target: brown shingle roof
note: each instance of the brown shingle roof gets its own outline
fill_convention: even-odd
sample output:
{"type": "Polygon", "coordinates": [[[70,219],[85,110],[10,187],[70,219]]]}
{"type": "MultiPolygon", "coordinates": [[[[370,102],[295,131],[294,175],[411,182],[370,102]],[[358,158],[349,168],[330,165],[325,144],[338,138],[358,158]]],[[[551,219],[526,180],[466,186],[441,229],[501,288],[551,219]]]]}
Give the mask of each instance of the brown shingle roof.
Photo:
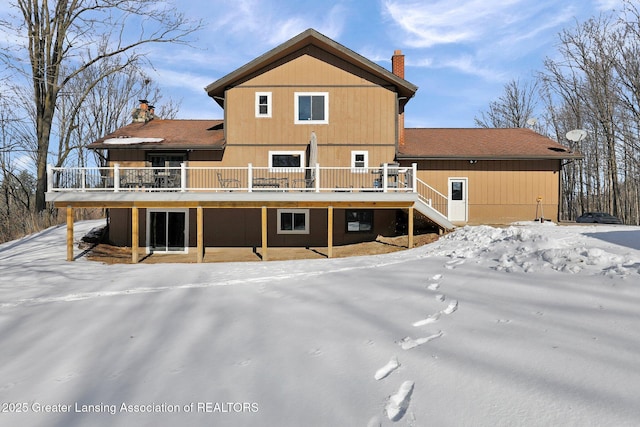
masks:
{"type": "Polygon", "coordinates": [[[132,123],[117,130],[105,136],[90,144],[88,148],[97,149],[109,149],[118,148],[141,149],[208,149],[212,150],[223,149],[225,145],[223,125],[223,120],[168,120],[154,119],[144,123],[132,123]],[[158,142],[142,142],[131,144],[132,138],[151,138],[163,139],[158,142]],[[117,143],[117,139],[122,139],[122,144],[117,143]],[[110,143],[105,143],[108,139],[110,143]]]}
{"type": "Polygon", "coordinates": [[[571,151],[566,147],[547,137],[525,128],[510,128],[506,129],[486,128],[406,128],[405,133],[405,143],[398,148],[398,159],[535,159],[554,158],[558,159],[581,158],[580,154],[571,151]]]}

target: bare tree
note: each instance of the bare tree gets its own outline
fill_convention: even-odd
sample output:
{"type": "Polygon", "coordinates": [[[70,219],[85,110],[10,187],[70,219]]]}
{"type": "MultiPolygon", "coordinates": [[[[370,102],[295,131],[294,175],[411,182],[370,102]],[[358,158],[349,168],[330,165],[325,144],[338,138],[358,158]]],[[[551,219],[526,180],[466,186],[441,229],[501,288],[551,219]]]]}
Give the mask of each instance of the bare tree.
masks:
{"type": "Polygon", "coordinates": [[[25,154],[20,145],[16,140],[14,130],[22,120],[15,113],[15,109],[10,107],[15,100],[0,96],[0,243],[22,235],[26,230],[26,220],[31,216],[35,185],[33,177],[27,170],[19,167],[18,159],[25,154]]]}
{"type": "Polygon", "coordinates": [[[584,155],[584,162],[567,165],[562,173],[567,183],[577,186],[572,190],[567,187],[565,195],[579,193],[577,200],[565,199],[572,215],[589,210],[605,210],[621,217],[628,223],[638,223],[640,219],[638,215],[639,184],[637,178],[639,152],[638,143],[640,116],[640,63],[638,59],[640,52],[640,33],[638,29],[638,8],[630,1],[626,1],[625,11],[616,19],[614,15],[601,15],[562,32],[559,36],[557,59],[545,60],[545,70],[540,76],[546,95],[545,99],[547,110],[556,138],[584,155]],[[566,131],[577,128],[588,130],[586,140],[575,143],[565,140],[566,131]]]}
{"type": "MultiPolygon", "coordinates": [[[[189,20],[174,8],[159,0],[60,0],[56,1],[42,0],[14,0],[13,4],[20,13],[15,21],[2,21],[0,27],[26,41],[21,52],[14,54],[4,53],[5,63],[16,66],[25,55],[30,65],[26,71],[33,85],[33,102],[35,106],[35,123],[37,146],[36,156],[37,186],[35,201],[36,211],[45,210],[46,167],[54,118],[60,95],[76,77],[89,67],[113,57],[121,58],[124,67],[140,60],[143,56],[137,49],[150,43],[186,43],[188,37],[200,28],[200,23],[189,20]],[[107,39],[107,50],[96,50],[91,48],[96,41],[101,39],[107,39]],[[89,58],[81,58],[80,53],[90,51],[89,58]]],[[[116,71],[108,69],[104,75],[97,76],[96,82],[116,71]]]]}
{"type": "Polygon", "coordinates": [[[517,80],[510,80],[504,87],[504,92],[497,100],[490,103],[487,112],[481,112],[481,118],[476,117],[475,122],[476,126],[488,128],[518,128],[527,126],[527,121],[535,117],[535,110],[537,103],[537,82],[530,83],[517,80]]]}
{"type": "MultiPolygon", "coordinates": [[[[87,166],[91,156],[86,148],[88,144],[124,125],[131,121],[131,112],[135,104],[131,103],[139,99],[149,99],[156,103],[161,103],[158,116],[166,112],[173,118],[177,113],[177,104],[172,100],[163,103],[159,87],[135,64],[125,65],[119,58],[111,57],[84,69],[77,77],[69,82],[65,91],[60,93],[57,118],[54,122],[57,127],[58,147],[56,152],[57,156],[53,163],[58,167],[71,164],[79,166],[87,166]],[[107,73],[110,70],[120,70],[117,72],[107,73]]],[[[104,165],[105,158],[100,153],[90,152],[97,155],[95,159],[98,165],[104,165]]]]}
{"type": "Polygon", "coordinates": [[[564,163],[561,180],[563,193],[561,211],[564,219],[574,219],[577,215],[590,210],[608,211],[620,217],[627,223],[640,223],[640,90],[640,6],[635,0],[623,0],[622,10],[596,16],[559,33],[556,54],[544,62],[544,70],[537,75],[537,83],[525,87],[515,80],[505,85],[504,93],[475,121],[478,126],[489,127],[523,126],[535,106],[536,91],[545,105],[537,129],[585,156],[582,161],[564,163]],[[587,130],[587,137],[580,141],[569,141],[565,135],[572,129],[587,130]]]}

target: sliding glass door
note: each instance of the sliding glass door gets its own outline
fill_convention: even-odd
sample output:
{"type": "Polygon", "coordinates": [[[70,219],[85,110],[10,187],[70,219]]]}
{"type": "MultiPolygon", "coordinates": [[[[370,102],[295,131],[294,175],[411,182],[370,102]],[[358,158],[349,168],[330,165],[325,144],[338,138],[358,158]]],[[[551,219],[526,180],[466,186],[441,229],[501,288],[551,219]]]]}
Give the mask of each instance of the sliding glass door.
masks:
{"type": "Polygon", "coordinates": [[[147,233],[148,247],[151,252],[187,252],[188,230],[188,210],[149,210],[147,217],[147,233]]]}

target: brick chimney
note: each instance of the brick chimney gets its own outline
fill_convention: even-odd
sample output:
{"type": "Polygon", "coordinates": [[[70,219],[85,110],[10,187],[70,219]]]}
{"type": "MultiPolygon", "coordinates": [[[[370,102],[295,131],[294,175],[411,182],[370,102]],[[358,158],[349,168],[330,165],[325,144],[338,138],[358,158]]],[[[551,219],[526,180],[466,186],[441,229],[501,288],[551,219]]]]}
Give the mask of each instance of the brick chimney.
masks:
{"type": "Polygon", "coordinates": [[[133,122],[147,122],[154,117],[153,111],[154,107],[149,105],[149,101],[143,99],[138,101],[140,102],[139,108],[134,108],[132,115],[133,122]]]}
{"type": "MultiPolygon", "coordinates": [[[[395,50],[393,55],[391,59],[392,65],[392,73],[400,78],[404,79],[405,71],[405,56],[403,55],[401,50],[395,50]]],[[[398,104],[398,145],[402,147],[405,143],[404,118],[404,104],[399,99],[398,104]]]]}
{"type": "Polygon", "coordinates": [[[392,72],[399,77],[404,79],[405,72],[404,68],[405,64],[405,56],[403,55],[401,50],[395,50],[393,55],[391,59],[392,63],[392,72]]]}

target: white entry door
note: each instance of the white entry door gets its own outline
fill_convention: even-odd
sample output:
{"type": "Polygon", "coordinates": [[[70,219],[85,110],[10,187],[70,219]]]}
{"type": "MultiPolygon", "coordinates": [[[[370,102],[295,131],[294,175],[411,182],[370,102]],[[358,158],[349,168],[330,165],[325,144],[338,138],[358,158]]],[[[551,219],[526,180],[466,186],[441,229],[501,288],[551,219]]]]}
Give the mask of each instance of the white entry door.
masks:
{"type": "Polygon", "coordinates": [[[449,200],[448,207],[448,219],[452,222],[467,222],[468,216],[468,201],[467,197],[468,193],[467,189],[468,179],[466,178],[449,178],[449,192],[448,196],[449,200]]]}

